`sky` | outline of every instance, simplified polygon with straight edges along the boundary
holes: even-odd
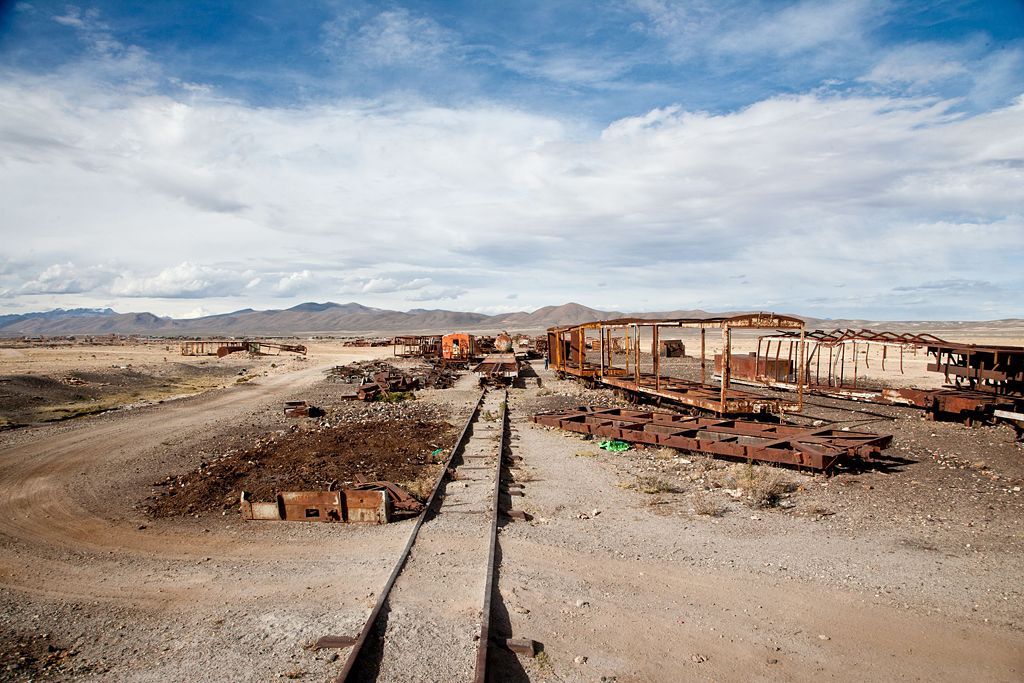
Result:
[[[1024,316],[1024,3],[1019,0],[678,1],[660,0],[470,2],[244,1],[0,2],[0,314],[86,306],[187,317],[245,309],[280,309],[307,301],[354,302],[387,309],[441,309],[502,313],[574,301],[605,310],[770,310],[832,318],[971,320]]]

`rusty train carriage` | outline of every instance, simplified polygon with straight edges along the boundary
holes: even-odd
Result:
[[[804,368],[804,322],[798,318],[770,313],[756,313],[738,316],[697,319],[648,319],[632,318],[590,322],[573,326],[548,329],[548,343],[550,366],[557,372],[600,383],[634,393],[671,401],[722,415],[751,413],[797,411],[803,407],[802,376],[799,385],[797,402],[731,388],[732,329],[762,329],[793,330],[798,336],[798,368]],[[663,329],[700,329],[701,382],[695,382],[663,374],[660,361],[660,337]],[[706,365],[706,333],[708,329],[720,330],[723,344],[722,380],[719,386],[708,384]],[[641,351],[645,346],[644,333],[649,332],[653,371],[648,373],[641,370]],[[599,362],[587,357],[587,350],[600,352]],[[616,365],[615,353],[625,354],[625,364]]]
[[[498,385],[511,383],[518,377],[520,370],[519,362],[514,353],[497,353],[485,355],[482,361],[472,368],[472,372],[480,378],[481,382]]]
[[[871,369],[871,349],[878,349],[875,361],[883,371],[897,369],[901,375],[904,371],[904,358],[908,353],[915,356],[934,343],[943,343],[935,335],[885,332],[878,332],[868,329],[842,329],[831,331],[814,330],[805,333],[807,352],[806,356],[805,381],[808,387],[818,388],[831,387],[842,392],[855,392],[860,389],[858,374],[863,350],[863,363],[866,369]],[[788,388],[797,384],[795,346],[798,342],[797,335],[791,331],[781,331],[777,334],[759,336],[757,351],[753,354],[753,368],[742,377],[753,382]],[[853,360],[853,368],[848,375],[847,348]]]
[[[749,459],[827,472],[845,461],[876,459],[892,440],[892,436],[840,430],[832,427],[811,428],[770,424],[741,420],[682,416],[672,413],[618,409],[598,409],[582,407],[575,410],[536,414],[530,420],[541,425],[586,434],[745,460]]]
[[[441,357],[441,337],[437,335],[405,335],[394,337],[392,341],[394,356],[406,358],[413,357],[436,358]]]
[[[203,340],[199,341],[186,341],[181,343],[181,356],[215,356],[222,357],[239,352],[247,352],[254,355],[279,355],[283,352],[295,353],[301,355],[307,355],[307,346],[299,344],[288,344],[258,340]]]
[[[963,344],[937,341],[928,345],[927,352],[935,358],[935,362],[928,365],[928,371],[942,372],[947,383],[954,382],[958,387],[1005,396],[1024,397],[1024,347]]]

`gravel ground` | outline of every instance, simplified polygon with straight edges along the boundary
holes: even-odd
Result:
[[[535,362],[535,376],[511,391],[512,451],[523,460],[512,473],[527,495],[511,500],[531,518],[502,525],[496,615],[514,636],[541,642],[543,652],[533,660],[495,653],[498,680],[581,681],[774,680],[937,680],[1020,681],[1024,670],[1024,607],[1021,596],[1023,454],[1010,429],[927,422],[916,411],[815,399],[796,423],[826,422],[895,434],[889,463],[827,478],[782,470],[724,463],[658,448],[609,454],[577,435],[538,427],[527,420],[535,410],[621,404],[611,393],[556,379]],[[324,363],[312,359],[292,370],[196,397],[0,435],[0,669],[3,680],[333,680],[347,651],[312,651],[305,646],[322,635],[357,634],[409,533],[411,521],[382,526],[244,523],[230,510],[151,520],[144,507],[155,480],[195,470],[218,438],[288,429],[295,423],[281,416],[281,400],[302,399],[338,412],[337,386],[324,380]],[[405,591],[424,613],[461,604],[448,590],[464,580],[445,569],[445,555],[479,539],[452,532],[418,547],[423,590]],[[418,391],[416,401],[459,425],[479,391],[466,380],[453,389]],[[432,634],[410,607],[391,622],[396,639]],[[771,507],[758,507],[744,485],[755,480],[773,492]],[[442,652],[453,637],[450,629],[433,635]],[[464,616],[476,628],[467,597]],[[407,680],[394,668],[386,680]]]
[[[542,428],[526,421],[532,411],[576,401],[581,391],[575,383],[555,380],[542,372],[544,391],[515,392],[513,451],[525,459],[517,475],[528,495],[517,501],[533,520],[504,528],[501,594],[517,637],[533,637],[545,645],[541,658],[520,661],[530,680],[714,680],[839,679],[1019,680],[1024,669],[1021,588],[1017,571],[1021,556],[1021,449],[1008,428],[967,429],[961,425],[927,422],[910,410],[886,409],[884,419],[845,410],[811,408],[805,419],[840,419],[896,434],[895,462],[886,467],[828,478],[755,465],[758,479],[771,475],[779,493],[775,506],[758,507],[738,490],[748,468],[662,448],[607,453],[577,434]],[[709,496],[717,505],[717,516],[697,513],[696,502]]]

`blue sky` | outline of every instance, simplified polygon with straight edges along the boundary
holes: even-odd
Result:
[[[819,316],[894,319],[994,318],[1024,316],[1024,2],[671,2],[667,0],[487,3],[235,2],[50,3],[29,1],[0,4],[0,232],[0,312],[100,305],[180,316],[335,299],[397,309],[523,310],[574,300],[593,306],[629,310],[770,308]]]

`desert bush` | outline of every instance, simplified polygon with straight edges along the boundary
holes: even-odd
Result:
[[[756,508],[774,507],[779,502],[779,497],[789,489],[789,485],[784,481],[777,469],[761,465],[754,465],[753,461],[748,461],[739,476],[739,486],[744,492],[743,500],[751,507]]]
[[[382,392],[377,396],[377,401],[387,403],[396,403],[415,399],[415,394],[411,391],[398,391],[396,392]]]
[[[637,489],[647,494],[666,493],[676,493],[677,489],[672,483],[660,477],[653,475],[643,475],[637,477],[636,482]]]
[[[695,513],[699,515],[718,517],[725,513],[727,507],[716,498],[712,493],[705,491],[699,491],[691,494],[691,501]]]

